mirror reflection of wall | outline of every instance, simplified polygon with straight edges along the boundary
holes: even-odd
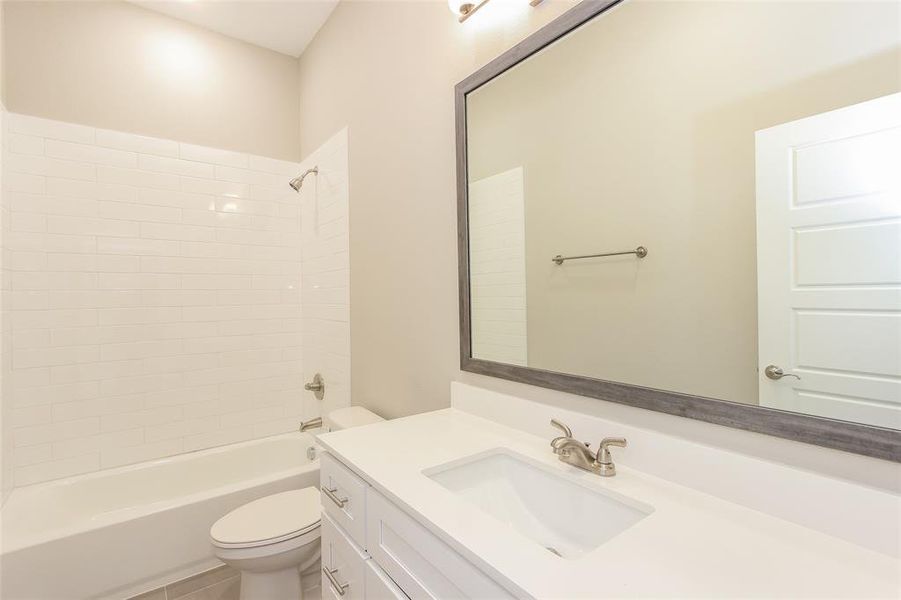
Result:
[[[781,360],[786,371],[804,366],[796,352],[785,358],[758,357],[758,210],[756,132],[901,91],[901,56],[899,4],[882,2],[667,2],[627,0],[466,96],[470,202],[477,196],[478,213],[488,213],[485,184],[521,168],[525,231],[525,298],[510,300],[525,316],[526,348],[515,357],[497,354],[496,344],[475,334],[476,307],[503,302],[489,296],[476,268],[475,220],[471,221],[473,280],[473,357],[567,373],[752,404],[760,403],[766,362]],[[901,375],[885,365],[901,345],[896,293],[878,310],[887,311],[874,359],[854,365],[863,375],[892,379]],[[899,286],[897,230],[881,228],[881,276],[863,285]],[[646,245],[648,257],[623,256],[552,263],[554,255],[581,255],[632,249]],[[834,343],[843,325],[859,330],[861,322],[820,326],[805,345]],[[894,194],[879,219],[901,217],[901,196]],[[888,385],[875,400],[898,404],[901,390]],[[784,408],[816,412],[815,404],[801,402]],[[858,413],[841,411],[825,415],[856,420]],[[512,338],[522,330],[514,318],[506,327]],[[892,404],[888,426],[898,426],[898,412]],[[883,142],[888,152],[897,152],[891,134]],[[846,369],[839,360],[828,369]]]

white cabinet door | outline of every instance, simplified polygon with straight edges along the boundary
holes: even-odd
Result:
[[[376,491],[370,490],[367,500],[367,549],[372,558],[412,600],[501,599],[514,597],[476,567]]]
[[[408,596],[404,593],[386,573],[378,566],[374,560],[368,560],[366,563],[366,600],[409,600]]]
[[[351,539],[361,547],[365,547],[365,499],[368,486],[365,482],[342,463],[327,453],[323,453],[320,457],[320,475],[321,501],[324,512],[328,515],[347,532]]]
[[[759,131],[756,137],[760,404],[764,406],[901,429],[901,93],[892,95]],[[764,370],[772,364],[788,374],[780,379],[768,378]]]
[[[365,563],[368,556],[355,546],[345,534],[328,515],[323,514],[321,523],[322,563],[322,572],[321,587],[323,599],[340,600],[365,600]]]

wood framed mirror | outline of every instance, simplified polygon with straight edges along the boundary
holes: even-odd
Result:
[[[461,369],[467,371],[895,461],[901,461],[901,175],[901,47],[898,4],[873,2],[785,3],[756,2],[680,2],[586,0],[456,85],[456,121]]]

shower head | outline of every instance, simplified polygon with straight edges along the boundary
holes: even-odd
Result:
[[[294,189],[297,192],[299,192],[302,186],[304,179],[310,174],[318,174],[318,167],[314,166],[314,167],[307,170],[302,174],[300,176],[293,179],[289,182],[290,187]]]

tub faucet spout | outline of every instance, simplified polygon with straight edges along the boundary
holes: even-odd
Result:
[[[322,427],[322,417],[318,417],[307,421],[302,421],[298,431],[305,432],[311,429],[314,429]]]

